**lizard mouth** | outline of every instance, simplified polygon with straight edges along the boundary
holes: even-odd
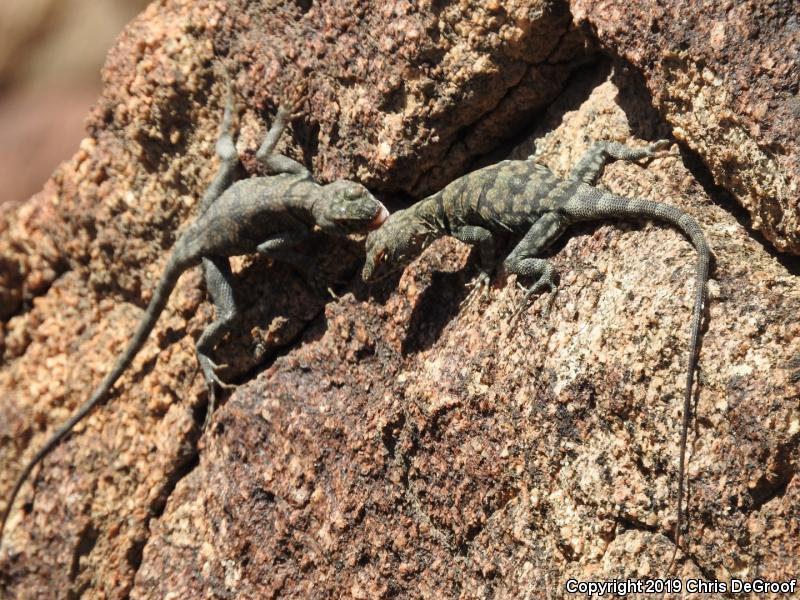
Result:
[[[367,283],[374,283],[382,278],[373,265],[365,264],[362,270],[361,276],[363,281]]]
[[[388,218],[390,213],[388,211],[381,203],[380,205],[380,209],[374,219],[370,222],[369,229],[372,230],[379,228]]]

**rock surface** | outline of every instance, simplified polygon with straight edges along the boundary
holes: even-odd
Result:
[[[800,58],[800,12],[796,1],[764,2],[760,0],[731,1],[655,0],[627,3],[610,0],[569,0],[576,23],[589,26],[602,46],[640,69],[660,113],[672,127],[674,136],[700,155],[718,184],[727,189],[749,212],[754,227],[762,232],[778,249],[800,254]]]
[[[198,271],[184,275],[160,324],[109,402],[52,454],[20,496],[1,547],[0,589],[7,597],[168,598],[201,597],[561,597],[567,578],[660,577],[673,550],[678,432],[695,254],[677,232],[659,225],[607,223],[579,227],[552,251],[562,285],[549,320],[537,300],[511,332],[505,324],[521,293],[499,274],[487,299],[460,308],[473,269],[468,248],[452,240],[439,241],[399,278],[372,289],[351,280],[361,254],[357,244],[309,244],[333,282],[344,279],[333,302],[314,296],[289,269],[249,257],[235,263],[245,318],[216,354],[240,385],[201,436],[205,397],[192,343],[212,315]],[[155,2],[127,29],[106,62],[104,91],[80,150],[34,198],[11,214],[0,215],[0,342],[1,350],[0,489],[7,490],[24,461],[88,394],[127,341],[173,241],[214,172],[213,148],[226,69],[232,73],[242,112],[239,147],[251,174],[252,154],[276,105],[303,83],[308,102],[280,148],[311,166],[320,180],[355,177],[399,206],[496,155],[528,156],[535,144],[539,159],[563,175],[594,139],[608,138],[639,144],[669,134],[638,75],[592,55],[594,44],[573,27],[566,6],[553,2],[442,2],[354,4],[342,2]],[[753,240],[726,191],[711,184],[711,166],[686,153],[642,163],[609,165],[601,183],[622,195],[652,198],[682,207],[701,223],[717,256],[689,461],[691,530],[675,571],[683,576],[788,578],[800,571],[800,488],[797,477],[800,377],[798,265]]]
[[[460,309],[470,275],[467,248],[450,240],[439,242],[395,282],[371,291],[357,284],[306,333],[303,344],[237,393],[219,413],[214,429],[203,438],[200,465],[177,486],[164,515],[153,528],[133,594],[136,598],[192,597],[207,593],[237,597],[325,597],[536,598],[546,589],[560,597],[565,580],[660,577],[673,549],[667,533],[674,524],[678,428],[695,256],[687,241],[664,226],[606,225],[582,228],[553,256],[563,279],[550,321],[542,320],[537,302],[513,332],[504,326],[521,293],[501,279],[486,302]],[[799,327],[790,316],[800,305],[796,282],[721,206],[715,205],[677,156],[642,165],[614,164],[602,182],[619,193],[665,199],[697,216],[718,256],[708,328],[701,357],[703,374],[692,437],[689,549],[676,575],[726,580],[736,576],[788,579],[798,570],[798,490],[796,473]],[[615,103],[616,88],[606,82],[576,110],[552,119],[537,133],[542,160],[560,171],[586,148],[587,130],[603,137],[628,138],[628,119]]]

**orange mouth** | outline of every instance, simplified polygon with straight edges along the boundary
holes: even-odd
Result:
[[[390,214],[386,208],[381,204],[378,213],[375,217],[371,222],[369,228],[371,230],[377,229],[386,221]]]

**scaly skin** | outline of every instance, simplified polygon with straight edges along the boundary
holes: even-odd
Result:
[[[609,218],[653,219],[669,223],[683,232],[697,249],[698,258],[680,444],[677,520],[675,532],[675,549],[677,553],[683,522],[683,498],[687,436],[694,375],[697,365],[702,316],[712,255],[702,231],[695,220],[675,207],[646,200],[624,198],[592,186],[609,158],[633,160],[655,156],[665,146],[665,142],[654,143],[643,149],[635,149],[613,142],[597,142],[583,157],[567,179],[559,179],[547,168],[530,160],[501,162],[465,175],[438,192],[406,209],[394,213],[381,228],[370,233],[367,239],[367,256],[362,276],[365,281],[376,281],[402,269],[438,237],[449,235],[467,243],[479,245],[481,260],[479,282],[485,284],[494,265],[494,233],[521,235],[521,240],[503,262],[506,272],[537,279],[527,290],[520,308],[524,307],[531,296],[545,288],[556,291],[552,263],[536,257],[560,237],[571,223]]]
[[[200,213],[196,221],[186,229],[176,242],[149,304],[131,340],[111,371],[74,415],[53,434],[23,469],[8,499],[0,526],[0,539],[19,490],[31,472],[85,416],[107,400],[110,389],[129,366],[154,327],[182,272],[202,262],[208,290],[215,304],[217,319],[204,330],[196,345],[197,355],[209,388],[209,404],[206,421],[215,408],[215,384],[227,387],[215,373],[216,366],[208,354],[229,329],[237,314],[228,257],[256,252],[290,263],[307,272],[313,266],[308,258],[290,250],[318,228],[329,234],[343,236],[352,233],[364,233],[381,225],[388,215],[385,207],[357,182],[341,180],[323,186],[314,182],[305,167],[289,158],[274,153],[274,149],[289,119],[289,111],[281,107],[256,156],[270,176],[251,178],[231,185],[238,162],[231,126],[234,101],[229,95],[216,148],[221,160],[220,169],[200,203]]]

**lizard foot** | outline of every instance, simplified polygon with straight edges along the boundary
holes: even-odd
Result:
[[[208,401],[202,430],[205,431],[210,425],[211,420],[217,406],[217,386],[224,389],[233,389],[237,386],[222,381],[216,371],[216,370],[224,367],[225,365],[220,366],[208,357],[198,353],[198,359],[205,378],[208,391]]]
[[[668,156],[680,156],[680,151],[671,151],[667,149],[673,144],[670,140],[659,140],[650,144],[646,148],[647,154],[644,158],[648,160],[655,158],[662,158]]]
[[[482,271],[466,286],[471,289],[459,307],[465,308],[478,298],[488,294],[489,286],[491,279],[489,273]]]
[[[213,362],[209,357],[202,355],[198,355],[198,359],[206,381],[209,388],[209,393],[212,394],[214,393],[213,385],[217,385],[221,388],[226,389],[235,389],[237,386],[222,381],[216,372],[219,369],[224,367],[225,365],[220,366]]]
[[[557,292],[557,287],[554,282],[548,279],[544,279],[538,281],[530,287],[525,287],[518,283],[519,286],[525,293],[514,312],[509,319],[508,330],[511,331],[522,312],[526,309],[530,302],[531,297],[545,288],[549,288],[550,293],[542,315],[545,320],[549,318],[550,311]]]

